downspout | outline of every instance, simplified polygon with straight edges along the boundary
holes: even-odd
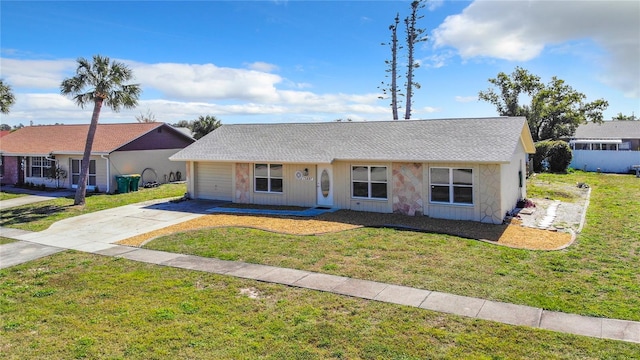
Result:
[[[106,160],[107,170],[107,184],[106,193],[110,193],[111,176],[110,175],[110,159],[107,155],[105,158],[105,155],[101,155],[101,158]]]

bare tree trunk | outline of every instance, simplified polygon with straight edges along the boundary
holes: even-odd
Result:
[[[399,120],[398,114],[397,87],[397,29],[399,22],[399,14],[397,14],[394,25],[392,27],[392,52],[391,75],[391,86],[390,84],[392,114],[393,116],[393,120]]]
[[[409,120],[411,117],[413,83],[414,55],[414,47],[416,40],[416,29],[417,13],[419,4],[419,1],[413,1],[411,5],[412,11],[410,17],[405,19],[407,35],[407,55],[408,59],[407,68],[406,91],[405,108],[405,114],[404,119]]]
[[[77,190],[75,194],[74,205],[85,205],[85,201],[88,176],[92,146],[97,128],[100,111],[104,100],[100,97],[96,97],[95,99],[92,117],[87,136],[87,138],[83,156]]]

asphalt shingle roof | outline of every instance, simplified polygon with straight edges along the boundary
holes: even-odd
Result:
[[[424,161],[455,162],[507,162],[511,160],[526,123],[525,117],[498,117],[492,118],[387,121],[381,122],[340,122],[224,125],[172,156],[170,160],[250,162],[309,163],[330,163],[336,160],[365,161],[397,161],[420,162]]]
[[[601,124],[593,123],[582,124],[578,127],[573,138],[578,139],[640,139],[640,121],[606,121]]]
[[[0,141],[0,152],[7,154],[29,155],[27,154],[44,155],[52,152],[59,153],[83,153],[89,127],[88,123],[81,125],[60,125],[30,126],[19,129],[3,137]],[[91,153],[109,153],[151,131],[165,124],[160,122],[148,123],[110,124],[98,124]]]

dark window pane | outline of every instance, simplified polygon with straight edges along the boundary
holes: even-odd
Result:
[[[89,169],[89,173],[91,174],[95,174],[96,172],[96,164],[95,160],[90,160]]]
[[[72,173],[74,173],[78,174],[80,171],[80,161],[76,160],[72,160],[71,165],[72,163]]]
[[[362,182],[353,182],[353,197],[368,197],[368,183]]]
[[[471,204],[473,203],[473,192],[471,187],[454,187],[453,192],[454,190],[454,203]]]
[[[367,167],[359,166],[356,166],[352,167],[352,175],[353,181],[368,181],[368,169]]]
[[[431,183],[434,184],[449,184],[449,169],[443,168],[432,168],[430,169],[431,177]]]
[[[31,172],[31,176],[34,177],[40,177],[42,176],[41,169],[40,167],[32,167]]]
[[[266,178],[256,178],[255,181],[255,191],[264,191],[264,192],[268,191],[268,179]]]
[[[73,184],[77,185],[79,181],[79,175],[72,175],[72,184]]]
[[[387,176],[386,167],[371,167],[371,181],[377,181],[386,182],[387,180]]]
[[[283,180],[281,179],[271,179],[271,191],[274,192],[283,192]]]
[[[472,170],[470,169],[453,169],[453,183],[457,185],[472,185]]]
[[[96,176],[89,176],[88,179],[88,184],[92,186],[95,186],[96,184]]]
[[[436,202],[449,202],[449,187],[447,186],[431,186],[431,201]]]
[[[371,197],[374,198],[386,199],[387,197],[387,184],[385,183],[372,183],[371,186],[372,193]]]

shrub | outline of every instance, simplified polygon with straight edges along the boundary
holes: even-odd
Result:
[[[568,167],[571,162],[572,158],[572,152],[569,146],[566,142],[562,141],[554,141],[550,149],[549,147],[548,153],[549,171],[556,173],[566,173]]]
[[[535,144],[536,151],[533,157],[533,164],[534,172],[540,173],[544,171],[543,161],[547,158],[549,149],[551,146],[552,141],[540,141]]]
[[[533,166],[535,172],[542,172],[546,170],[543,164],[545,160],[548,162],[549,171],[556,173],[566,173],[569,165],[572,159],[572,152],[569,146],[566,142],[558,140],[559,141],[543,141],[536,143],[536,152],[533,156]]]

